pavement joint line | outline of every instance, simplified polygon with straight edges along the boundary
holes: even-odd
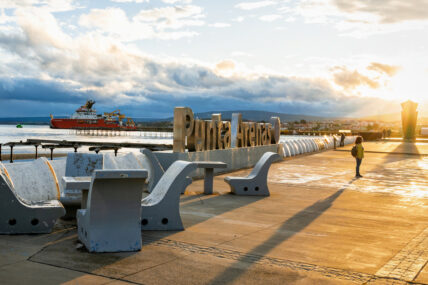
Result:
[[[407,281],[411,281],[415,280],[424,267],[428,262],[428,228],[426,228],[409,242],[403,249],[399,252],[378,271],[375,275],[382,277],[389,277],[393,276]]]
[[[121,278],[126,278],[131,276],[142,272],[145,271],[161,266],[184,258],[189,256],[193,254],[194,253],[189,253],[184,255],[176,257],[173,259],[166,261],[162,263],[158,264],[152,266],[141,270],[136,272],[131,273],[127,275],[122,276]],[[136,284],[140,284],[142,283],[138,283]]]
[[[59,237],[53,241],[46,244],[39,250],[27,258],[27,261],[31,261],[32,258],[43,251],[48,247],[51,245],[55,244],[57,242],[62,240],[68,233],[72,232],[75,228],[75,227],[68,229],[64,232],[62,233],[60,237]],[[70,238],[69,236],[68,238]]]
[[[151,241],[147,241],[151,238],[145,240],[152,245],[176,248],[193,253],[210,255],[219,258],[224,258],[232,260],[270,266],[277,266],[291,269],[310,272],[309,271],[315,272],[327,277],[356,282],[363,284],[367,284],[374,280],[395,280],[403,282],[406,284],[423,284],[425,283],[408,282],[410,281],[389,277],[383,277],[365,273],[358,272],[342,269],[329,267],[307,263],[289,260],[252,254],[247,254],[234,250],[217,248],[216,246],[203,246],[166,239]]]
[[[40,261],[30,260],[30,259],[26,261],[28,261],[34,263],[45,265],[68,270],[72,271],[86,274],[96,276],[105,278],[109,279],[113,281],[120,281],[132,284],[136,284],[141,285],[142,283],[135,282],[131,281],[104,275],[100,274],[94,274],[96,273],[81,270],[71,269],[70,268],[52,264]]]

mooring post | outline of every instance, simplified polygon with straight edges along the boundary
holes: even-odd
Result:
[[[11,145],[10,146],[10,163],[13,163],[13,147],[15,146]]]
[[[54,147],[50,147],[50,160],[53,160],[53,153]]]
[[[40,146],[36,144],[34,145],[35,147],[35,159],[39,158],[38,157],[38,146]]]
[[[2,149],[2,144],[0,144],[0,163],[2,160],[2,151],[1,153]]]
[[[118,148],[114,148],[114,153],[117,158]]]
[[[77,150],[79,146],[78,145],[74,145],[73,148],[74,148],[74,152],[77,153]]]

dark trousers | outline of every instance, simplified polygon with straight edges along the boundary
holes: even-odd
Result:
[[[362,161],[362,159],[356,158],[356,175],[359,176],[360,174],[360,168]]]

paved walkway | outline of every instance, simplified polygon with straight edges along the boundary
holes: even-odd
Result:
[[[408,284],[428,284],[428,157],[385,153],[367,153],[362,166],[363,179],[354,179],[354,160],[347,151],[326,151],[321,153],[284,160],[272,166],[269,178],[271,196],[266,198],[240,197],[229,194],[228,185],[222,181],[223,175],[214,178],[214,195],[202,195],[203,180],[195,181],[181,200],[181,213],[186,230],[179,232],[143,232],[143,250],[136,253],[102,254],[90,254],[78,246],[75,225],[71,222],[62,222],[51,235],[0,236],[0,279],[3,284],[55,284],[63,282],[67,284],[120,284],[125,283],[148,284]],[[243,175],[250,170],[242,170],[233,175]],[[365,146],[377,150],[372,144]]]
[[[363,143],[366,152],[390,153],[391,154],[411,154],[424,156],[428,156],[428,142],[418,142],[414,143],[406,142],[401,142],[382,141],[378,142],[367,142]],[[349,145],[343,148],[340,148],[337,150],[350,151],[353,145]]]

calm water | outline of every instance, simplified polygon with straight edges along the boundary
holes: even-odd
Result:
[[[25,141],[27,139],[47,139],[64,140],[83,141],[106,142],[121,142],[144,143],[172,144],[172,133],[144,132],[121,132],[121,136],[79,135],[73,130],[56,129],[52,129],[48,126],[26,125],[20,129],[13,125],[0,125],[0,143]],[[33,146],[19,146],[14,148],[14,153],[34,153],[35,149]],[[69,152],[74,149],[55,149],[55,152]],[[2,152],[8,153],[10,147],[4,146],[2,148]],[[50,151],[39,148],[39,153],[50,152]],[[86,150],[88,149],[82,147],[78,151]],[[128,152],[130,150],[135,151],[135,149],[127,149]]]

